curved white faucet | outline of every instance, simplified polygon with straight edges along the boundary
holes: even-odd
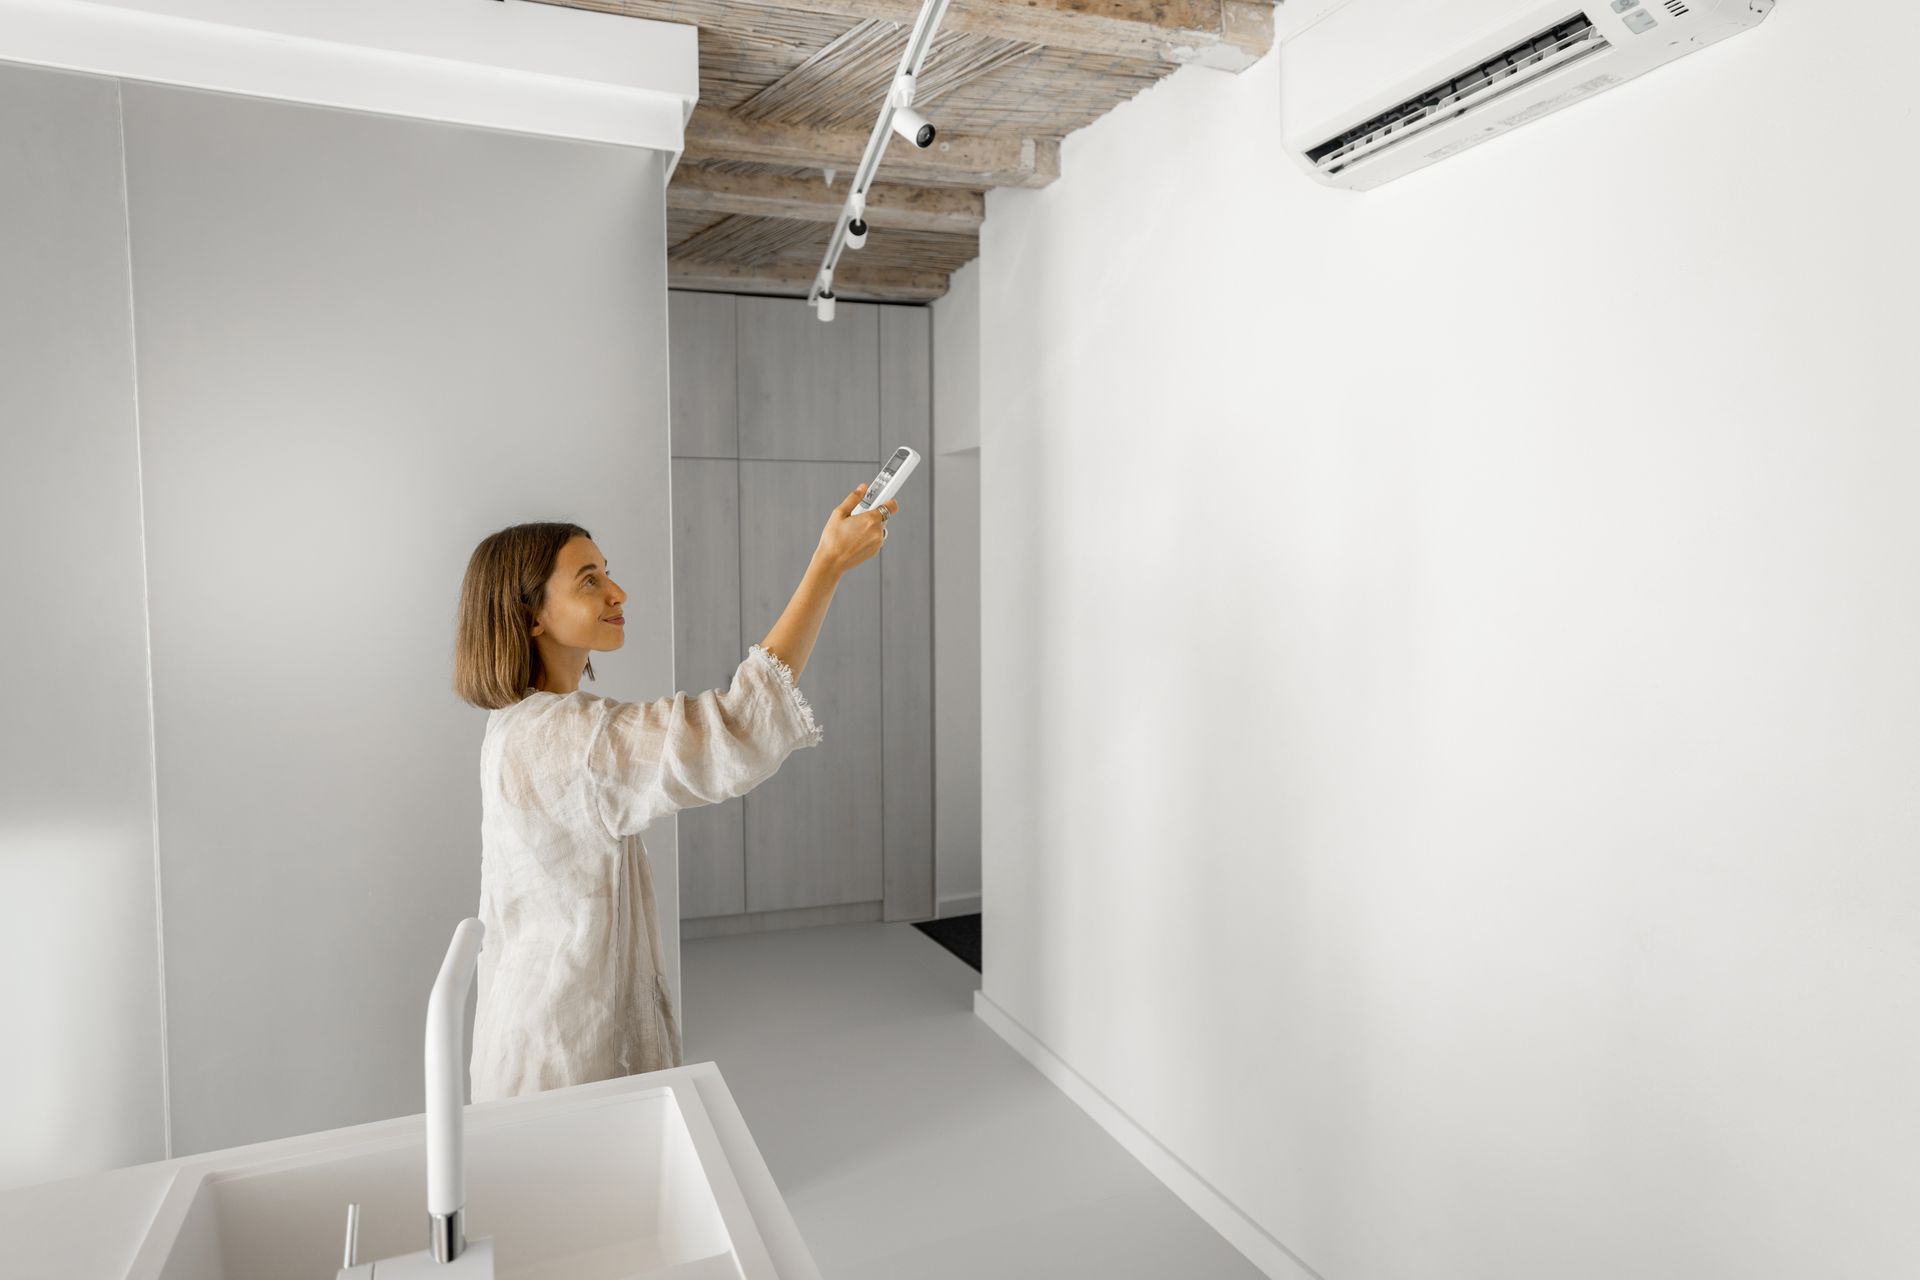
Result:
[[[466,1198],[463,1113],[465,1076],[464,1039],[465,1005],[484,937],[484,926],[478,918],[467,918],[457,926],[430,996],[425,1034],[425,1078],[428,1202],[432,1251],[437,1262],[451,1262],[465,1251],[463,1211]]]
[[[425,1030],[425,1112],[430,1249],[369,1263],[357,1263],[358,1205],[349,1207],[344,1266],[337,1273],[338,1280],[410,1280],[431,1275],[449,1280],[493,1280],[492,1238],[465,1240],[463,1214],[466,1195],[464,1158],[465,1006],[485,934],[481,920],[469,917],[457,926],[430,995]]]

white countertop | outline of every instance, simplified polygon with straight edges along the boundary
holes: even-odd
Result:
[[[176,1172],[187,1163],[206,1159],[216,1153],[196,1154],[0,1192],[0,1251],[8,1277],[87,1280],[124,1277]],[[768,1251],[784,1280],[821,1280],[819,1272],[715,1063],[705,1062],[479,1105],[535,1112],[557,1100],[650,1089],[669,1084],[696,1087]],[[304,1135],[232,1149],[228,1152],[266,1155],[282,1143],[304,1143],[321,1135]],[[359,1126],[327,1132],[345,1136]]]

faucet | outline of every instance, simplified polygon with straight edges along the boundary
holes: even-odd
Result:
[[[443,1280],[494,1280],[494,1255],[490,1236],[467,1241],[464,1229],[465,1180],[463,1099],[465,1070],[463,1062],[465,1006],[485,928],[478,918],[467,918],[457,926],[430,995],[425,1033],[425,1078],[429,1249],[362,1264],[357,1263],[358,1204],[349,1205],[344,1263],[335,1280],[400,1280],[431,1276]]]

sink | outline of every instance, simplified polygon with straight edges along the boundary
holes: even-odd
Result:
[[[466,1229],[473,1238],[491,1238],[497,1280],[777,1280],[775,1268],[699,1094],[690,1082],[639,1088],[606,1082],[465,1106]],[[415,1252],[425,1247],[426,1117],[419,1115],[189,1158],[180,1164],[128,1273],[129,1280],[306,1280],[333,1276],[341,1261],[346,1205],[358,1202],[361,1255],[378,1258]]]

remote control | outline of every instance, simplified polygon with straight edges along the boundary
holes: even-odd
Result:
[[[871,483],[860,501],[853,510],[853,514],[861,514],[882,505],[894,497],[919,461],[919,455],[908,446],[900,446]]]

